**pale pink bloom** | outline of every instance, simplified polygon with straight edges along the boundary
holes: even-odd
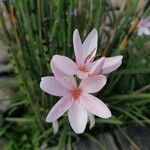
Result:
[[[150,35],[150,17],[146,18],[145,19],[143,18],[141,19],[137,27],[138,29],[138,35],[140,36],[144,34],[146,35]]]
[[[70,75],[67,75],[62,72],[54,65],[52,61],[51,62],[51,67],[53,72],[55,76],[50,76],[42,77],[41,80],[40,85],[41,89],[49,94],[62,97],[54,106],[47,115],[46,122],[54,122],[66,112],[67,112],[70,124],[72,128],[76,133],[80,133],[84,132],[88,119],[89,117],[90,121],[90,128],[95,124],[95,120],[93,115],[95,115],[102,118],[107,118],[111,117],[111,113],[107,106],[99,99],[89,93],[95,93],[101,90],[106,83],[106,77],[103,75],[93,76],[89,78],[85,79],[83,79],[79,85],[78,87],[74,77]]]
[[[76,29],[73,34],[73,42],[74,50],[76,61],[76,63],[69,58],[64,56],[58,55],[54,55],[52,59],[53,63],[63,72],[67,74],[73,75],[77,74],[77,75],[80,79],[84,79],[90,76],[95,75],[103,74],[107,74],[115,70],[121,65],[123,56],[119,55],[120,56],[109,57],[107,58],[103,57],[95,61],[93,61],[97,51],[97,44],[98,34],[96,29],[93,29],[84,41],[82,44],[79,33],[77,29]]]

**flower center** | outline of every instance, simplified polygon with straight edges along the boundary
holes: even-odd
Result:
[[[87,72],[87,70],[85,66],[81,66],[80,65],[79,70],[83,72]]]
[[[82,90],[78,88],[74,88],[76,89],[70,91],[71,95],[74,100],[79,100],[80,95],[81,97]]]

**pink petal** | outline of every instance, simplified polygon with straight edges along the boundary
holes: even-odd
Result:
[[[106,83],[107,79],[106,80],[106,76],[102,75],[98,75],[96,76],[92,76],[86,79],[82,80],[80,86],[79,86],[82,90],[83,88],[83,92],[88,93],[94,93],[99,91],[103,88]]]
[[[93,114],[92,113],[88,113],[88,117],[89,117],[90,124],[89,128],[92,129],[94,127],[95,123],[95,118]]]
[[[95,61],[91,63],[90,63],[89,67],[90,71],[90,75],[91,74],[97,75],[101,73],[102,67],[104,63],[105,57],[104,57],[100,58],[100,59]]]
[[[63,72],[67,74],[73,75],[76,74],[77,68],[77,66],[75,62],[74,62],[69,58],[65,56],[58,55],[54,55],[52,59],[53,62],[55,66]]]
[[[137,27],[138,28],[142,27],[144,22],[144,19],[141,19],[138,24]]]
[[[144,18],[146,19],[142,18],[141,20],[139,24],[138,23],[138,27],[150,27],[150,17],[148,18]]]
[[[56,78],[62,85],[68,89],[71,89],[77,87],[77,85],[75,79],[72,75],[69,75],[64,73],[56,67],[56,66],[53,62],[53,60],[51,60],[51,67],[52,71],[54,74]]]
[[[57,68],[53,61],[53,58],[50,63],[51,69],[56,78],[59,78],[57,79],[64,77],[69,75],[63,72],[59,69]]]
[[[147,19],[145,23],[146,27],[150,27],[150,18],[148,20]]]
[[[79,65],[82,64],[82,59],[83,55],[82,52],[83,54],[82,48],[82,44],[78,30],[76,29],[73,34],[73,41],[74,51],[76,59],[76,61]]]
[[[45,76],[47,77],[42,77],[41,80],[40,84],[40,88],[47,93],[52,95],[59,96],[66,96],[64,95],[68,94],[67,89],[61,85],[55,77],[49,76]]]
[[[77,75],[80,79],[84,79],[88,78],[88,74],[90,73],[86,72],[84,72],[79,70],[77,71]]]
[[[147,27],[142,26],[138,28],[138,35],[140,36],[144,34],[146,35],[150,35],[150,29]]]
[[[99,99],[89,94],[85,94],[80,98],[80,102],[84,105],[87,110],[88,111],[93,114],[99,117],[103,118],[107,118],[111,117],[111,113],[108,107]]]
[[[105,59],[102,69],[102,74],[106,74],[111,72],[115,70],[121,65],[123,56],[121,55],[112,57],[105,58]]]
[[[143,31],[140,29],[138,29],[138,36],[142,36],[143,35]]]
[[[96,57],[95,56],[97,49],[97,44],[98,34],[96,29],[93,29],[89,34],[85,40],[84,39],[83,46],[83,53],[84,51],[83,55],[83,59],[86,59],[90,54],[90,58]]]
[[[55,121],[65,113],[71,106],[73,102],[74,101],[72,101],[70,96],[66,96],[62,98],[54,105],[54,106],[50,111],[47,116],[46,118],[46,122],[54,122]]]
[[[144,28],[143,31],[144,34],[146,35],[150,35],[150,29],[148,28]]]
[[[68,112],[69,121],[71,126],[75,133],[76,132],[78,134],[83,133],[86,127],[88,116],[87,112],[84,108],[80,103],[79,101],[76,101],[70,108]]]

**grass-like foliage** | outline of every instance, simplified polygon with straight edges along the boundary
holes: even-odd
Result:
[[[143,9],[137,11],[138,0],[131,0],[125,5],[120,8],[113,8],[109,0],[104,1],[100,0],[52,0],[5,0],[0,7],[0,14],[1,25],[3,29],[3,33],[0,37],[9,47],[10,60],[14,67],[17,82],[9,83],[2,88],[12,87],[17,91],[15,95],[7,98],[11,100],[10,106],[1,113],[2,118],[2,124],[0,127],[0,135],[7,140],[6,149],[10,150],[15,149],[39,149],[42,144],[46,144],[50,147],[56,144],[60,150],[61,148],[71,149],[73,142],[83,137],[89,138],[100,145],[102,145],[96,139],[97,135],[105,131],[110,131],[118,127],[133,123],[141,125],[150,124],[150,119],[147,117],[150,116],[150,95],[149,91],[150,87],[149,81],[150,69],[148,48],[144,44],[149,41],[150,37],[146,36],[138,36],[136,29],[138,23],[141,17],[145,17],[150,14],[148,2]],[[106,120],[97,118],[95,127],[91,130],[87,128],[84,134],[80,135],[76,135],[71,129],[66,116],[59,119],[59,132],[55,136],[53,133],[52,125],[45,122],[46,115],[58,99],[53,96],[48,95],[41,91],[39,84],[42,76],[51,75],[50,60],[54,54],[66,55],[74,60],[72,38],[73,30],[78,29],[83,40],[93,28],[97,29],[99,34],[98,43],[98,56],[114,56],[120,54],[124,56],[122,66],[108,76],[108,82],[101,92],[96,95],[107,103],[113,115],[111,118]]]

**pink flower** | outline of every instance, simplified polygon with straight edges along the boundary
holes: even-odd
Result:
[[[149,17],[145,19],[143,18],[141,19],[137,27],[138,29],[138,35],[140,36],[144,34],[146,35],[150,35],[150,17]]]
[[[70,124],[73,130],[77,133],[81,133],[85,130],[88,119],[89,118],[91,123],[90,127],[94,126],[95,121],[93,115],[95,115],[102,118],[107,118],[111,117],[111,113],[107,106],[99,99],[90,94],[91,93],[95,93],[102,89],[103,87],[106,83],[106,77],[103,75],[93,76],[89,78],[85,79],[82,80],[78,87],[74,77],[70,75],[68,75],[59,70],[53,63],[53,61],[51,61],[51,67],[53,72],[55,76],[50,76],[42,77],[41,80],[40,85],[41,89],[49,94],[62,97],[54,106],[47,115],[46,122],[56,122],[58,118],[62,116],[65,112],[67,112]]]
[[[90,76],[95,75],[103,74],[107,74],[115,70],[121,65],[123,56],[119,55],[120,56],[109,57],[107,58],[103,57],[95,61],[93,61],[97,51],[97,41],[98,37],[97,30],[95,29],[93,29],[84,41],[83,44],[81,41],[78,30],[76,29],[73,34],[73,42],[74,50],[76,61],[76,63],[74,62],[69,58],[64,56],[58,55],[54,55],[52,59],[53,63],[63,72],[67,74],[73,75],[77,74],[77,75],[80,79],[84,79]]]

